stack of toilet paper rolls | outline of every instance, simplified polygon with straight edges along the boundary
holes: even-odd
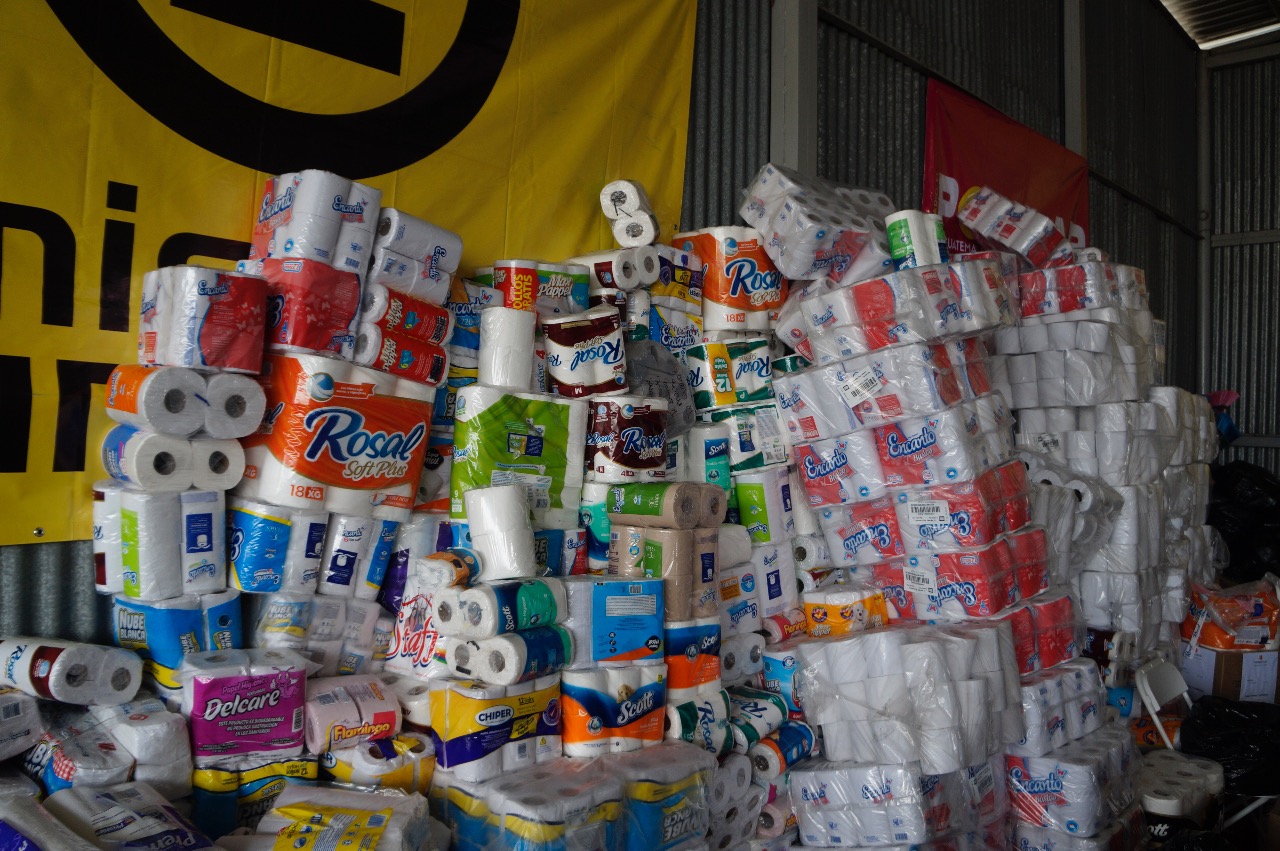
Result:
[[[606,184],[600,191],[600,206],[610,225],[615,241],[624,248],[652,245],[659,236],[660,230],[658,222],[644,188],[639,182],[630,180],[615,180]]]

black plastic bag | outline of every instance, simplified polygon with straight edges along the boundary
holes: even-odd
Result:
[[[1242,461],[1234,461],[1214,468],[1208,523],[1220,531],[1229,544],[1230,560],[1226,573],[1234,584],[1260,579],[1268,572],[1280,574],[1280,479],[1262,467]]]
[[[1219,834],[1208,831],[1180,831],[1165,841],[1162,846],[1163,851],[1236,851],[1238,847]]]
[[[1234,701],[1207,695],[1196,702],[1190,714],[1183,722],[1180,731],[1182,751],[1187,754],[1204,757],[1219,762],[1224,770],[1226,791],[1232,794],[1250,796],[1270,796],[1280,794],[1280,773],[1275,769],[1280,763],[1280,706],[1274,704]]]

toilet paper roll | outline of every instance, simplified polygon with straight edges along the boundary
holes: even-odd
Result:
[[[763,654],[765,646],[764,637],[757,633],[742,633],[727,637],[723,640],[721,648],[721,680],[727,683],[733,682],[754,681],[763,670]]]
[[[633,249],[625,248],[618,250],[602,251],[570,258],[565,263],[586,266],[590,271],[592,282],[605,289],[632,290],[642,285],[642,272],[637,265],[637,255]],[[649,276],[646,269],[643,276]]]
[[[360,322],[374,325],[386,332],[440,346],[447,345],[451,338],[454,325],[454,314],[447,308],[388,288],[379,284],[370,284],[365,287],[361,302]]]
[[[624,219],[653,211],[650,202],[642,184],[632,180],[621,179],[608,182],[600,191],[600,204],[605,216],[611,220]]]
[[[719,541],[719,563],[723,565],[736,565],[751,561],[752,545],[749,532],[742,526],[738,524],[722,524],[720,528]]]
[[[709,527],[718,526],[724,523],[728,506],[728,501],[725,491],[717,485],[708,483],[700,487],[701,501],[701,508],[698,527]]]
[[[205,433],[214,438],[231,439],[245,437],[257,430],[265,412],[266,400],[261,386],[249,376],[221,373],[209,377],[202,397],[205,403],[203,425]]]
[[[183,437],[192,434],[204,425],[205,415],[202,399],[206,392],[205,380],[198,372],[178,367],[150,368],[133,364],[122,364],[114,369],[108,379],[105,390],[105,406],[108,416],[118,423],[158,433]],[[243,379],[256,386],[251,379]]]
[[[532,577],[537,569],[537,561],[525,487],[521,485],[502,485],[492,487],[467,490],[464,499],[471,536],[471,547],[479,557],[484,570],[483,577],[486,581]]]
[[[781,727],[752,746],[748,754],[752,761],[754,778],[758,781],[769,780],[779,777],[789,770],[798,762],[812,753],[815,742],[814,732],[808,725],[798,721],[786,721]]]
[[[184,594],[199,594],[220,591],[226,587],[226,551],[225,542],[226,526],[224,493],[220,490],[192,490],[178,494],[180,515],[179,543],[181,559],[179,569]]]
[[[142,600],[159,600],[181,596],[184,583],[183,575],[176,562],[185,547],[181,537],[182,511],[178,495],[173,493],[152,493],[125,491],[121,496],[121,543],[124,589],[125,595]]]
[[[635,248],[643,246],[649,246],[659,237],[660,229],[656,216],[650,214],[642,214],[614,220],[611,224],[611,228],[615,241],[624,248]]]
[[[606,506],[611,522],[615,523],[674,529],[693,529],[701,518],[701,496],[699,488],[689,483],[648,483],[646,484],[616,485],[611,487]]]
[[[443,589],[435,604],[435,619],[441,634],[479,639],[563,622],[569,616],[564,583],[554,578],[511,581],[482,585],[464,589]]]
[[[484,682],[505,685],[527,681],[562,669],[573,658],[573,643],[571,634],[560,625],[551,625],[476,641],[450,643],[449,661],[454,670],[464,676],[472,675]]]
[[[752,769],[750,759],[743,754],[735,752],[727,755],[716,771],[708,795],[708,805],[714,815],[725,815],[733,804],[743,801],[752,785]]]
[[[396,209],[383,207],[380,211],[375,246],[392,250],[399,254],[429,263],[429,270],[451,274],[457,271],[462,251],[462,240],[460,236],[441,227]]]
[[[245,467],[245,453],[238,440],[230,439],[197,439],[190,441],[192,464],[192,482],[195,488],[202,490],[227,490],[237,485],[243,476]]]
[[[823,568],[833,567],[832,560],[826,540],[821,535],[797,536],[792,542],[792,550],[796,568],[801,571],[810,572]]]
[[[95,568],[95,590],[102,594],[122,593],[124,589],[122,554],[120,506],[123,484],[114,480],[100,480],[92,485],[93,503],[93,548]]]
[[[619,483],[649,480],[663,480],[667,479],[668,403],[664,400],[624,394],[593,400],[590,409],[587,444],[588,476],[596,481]]]
[[[531,311],[491,305],[480,313],[479,382],[488,386],[508,388],[518,391],[530,391],[529,353],[533,350],[536,314]]]
[[[109,432],[102,445],[103,466],[111,477],[139,489],[154,492],[173,492],[185,490],[192,485],[194,472],[192,446],[189,441],[166,435],[143,431],[128,425],[118,425]]]
[[[180,756],[190,762],[190,745],[186,722],[181,714],[167,710],[160,699],[148,698],[111,706],[95,706],[90,709],[91,716],[102,724],[139,765],[165,765]]]

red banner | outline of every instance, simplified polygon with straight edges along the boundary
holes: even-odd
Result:
[[[973,98],[934,79],[928,83],[926,117],[923,210],[942,214],[950,251],[965,251],[977,249],[966,229],[956,221],[955,214],[969,194],[986,185],[1010,199],[1027,205],[1050,217],[1076,248],[1088,245],[1088,163],[1082,157]]]

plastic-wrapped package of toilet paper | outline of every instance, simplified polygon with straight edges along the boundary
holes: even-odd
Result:
[[[810,278],[826,274],[838,279],[843,276],[872,274],[891,263],[883,218],[896,209],[886,195],[870,190],[851,188],[801,174],[785,167],[769,163],[762,167],[745,191],[739,212],[746,221],[766,236],[765,247],[781,271],[790,277]]]
[[[1026,206],[1016,204],[988,187],[982,187],[979,192],[969,198],[957,212],[957,218],[971,231],[978,242],[995,250],[1011,250],[1038,269],[1066,265],[1074,259],[1068,241],[1047,217]]]
[[[7,662],[0,674],[0,686],[13,688],[31,696],[84,706],[97,704],[110,705],[128,702],[132,699],[141,682],[142,663],[136,654],[126,650],[45,638],[9,637],[0,641],[0,650]]]
[[[874,588],[843,585],[836,585],[825,589],[804,592],[802,596],[804,610],[806,614],[808,634],[816,637],[847,634],[862,631],[884,625],[887,619],[883,593]]]
[[[382,790],[378,793],[319,786],[289,784],[276,797],[274,808],[264,815],[258,825],[256,834],[224,836],[217,841],[229,851],[264,851],[279,841],[294,843],[312,841],[324,848],[348,841],[364,844],[374,851],[411,851],[433,842],[426,799],[417,793],[397,793],[393,790]]]
[[[734,476],[734,488],[741,525],[746,526],[754,544],[780,543],[789,540],[794,534],[789,468],[783,464],[756,471],[740,473]]]
[[[727,754],[734,744],[730,722],[730,706],[728,693],[721,689],[711,687],[701,691],[694,691],[685,697],[672,699],[668,688],[668,700],[666,710],[665,737],[670,740],[681,740],[692,744],[716,756]]]
[[[385,207],[381,210],[374,247],[388,249],[406,257],[411,258],[427,265],[428,278],[437,279],[441,273],[451,274],[457,271],[462,251],[462,239],[457,234],[400,210]]]
[[[185,655],[178,675],[183,683],[183,714],[189,718],[194,754],[198,759],[263,751],[282,751],[288,754],[301,754],[305,693],[306,661],[291,650],[256,649],[247,651],[221,650]]]
[[[435,764],[434,746],[428,736],[418,733],[402,733],[391,739],[377,739],[356,747],[332,751],[321,757],[321,768],[338,782],[368,788],[394,789],[426,795],[429,791]]]
[[[420,559],[413,564],[407,577],[386,657],[386,670],[426,680],[448,675],[445,654],[447,642],[438,632],[432,616],[432,598],[438,586],[434,584],[429,571],[422,567],[424,560]]]
[[[135,652],[143,659],[146,674],[164,688],[175,689],[182,687],[176,673],[185,654],[205,650],[234,649],[242,646],[241,604],[238,590],[230,589],[222,592],[197,596],[190,595],[153,602],[138,601],[116,594],[112,602],[112,639],[119,647]]]
[[[665,659],[668,670],[668,702],[682,699],[687,696],[714,689],[720,682],[720,658],[721,630],[719,617],[681,621],[673,621],[665,623],[664,636]]]
[[[329,516],[323,511],[292,509],[233,496],[228,501],[227,524],[229,537],[228,556],[232,585],[244,591],[267,593],[278,591],[314,591],[317,587]]]
[[[140,364],[186,367],[201,371],[226,371],[256,374],[261,364],[268,284],[260,277],[192,266],[175,266],[153,271],[145,278],[138,352]]]
[[[35,745],[44,731],[38,711],[38,705],[33,697],[13,688],[0,688],[0,758],[7,759],[16,755]]]
[[[192,370],[175,367],[148,368],[141,365],[123,364],[114,369],[108,379],[105,391],[105,408],[110,418],[119,423],[159,433],[185,437],[204,427],[205,405],[200,401],[207,389],[204,377]]]
[[[722,683],[726,685],[738,685],[757,682],[763,670],[763,655],[765,644],[764,636],[754,633],[745,633],[724,638],[721,647],[721,671]]]
[[[752,632],[761,628],[762,620],[756,567],[748,562],[722,570],[719,579],[720,611],[722,632],[725,637]]]
[[[330,510],[398,521],[407,520],[421,472],[428,437],[421,402],[381,394],[364,378],[382,375],[332,359],[310,356],[270,356],[265,359],[262,381],[270,409],[279,411],[259,433],[245,439],[247,467],[237,495],[290,507]]]
[[[577,757],[627,752],[659,743],[663,740],[666,699],[666,670],[664,665],[588,669],[564,672],[561,683],[563,727],[563,744],[565,755]]]
[[[601,482],[622,483],[667,479],[667,418],[668,404],[665,400],[625,395],[595,399],[590,402],[587,441],[588,479]]]
[[[127,781],[134,766],[134,761],[107,730],[83,710],[46,704],[40,708],[40,725],[42,732],[36,745],[24,754],[21,768],[27,775],[41,784],[47,794],[78,786],[89,787],[109,786]]]
[[[459,389],[456,406],[457,421],[451,483],[451,516],[456,520],[466,519],[463,494],[473,489],[513,483],[523,484],[530,492],[530,508],[535,510],[575,508],[563,502],[566,489],[582,487],[583,479],[580,448],[586,443],[587,405],[582,401],[552,398],[538,394],[514,394],[498,389],[474,385]]]
[[[43,804],[47,810],[82,838],[103,849],[150,847],[157,843],[173,842],[190,849],[217,848],[214,844],[172,806],[156,789],[144,782],[129,782],[102,788],[68,788],[51,795]]]
[[[657,746],[628,754],[618,760],[618,769],[623,785],[623,820],[626,825],[624,840],[619,847],[628,851],[647,849],[666,851],[699,840],[707,830],[708,810],[707,801],[716,763],[714,757],[682,742],[665,742]]]
[[[506,685],[528,682],[561,670],[572,660],[574,653],[572,633],[560,625],[549,625],[484,639],[464,641],[451,639],[446,648],[446,660],[450,671],[456,676],[477,678],[485,682]]]
[[[193,773],[192,821],[207,835],[223,836],[239,828],[255,828],[263,814],[269,811],[284,788],[295,784],[314,787],[318,776],[317,758],[311,755],[285,756],[270,753],[230,757],[202,762]]]
[[[390,331],[371,323],[361,323],[355,338],[352,357],[354,363],[430,387],[435,387],[445,382],[448,376],[449,354],[442,346]]]
[[[447,636],[480,639],[551,624],[563,623],[569,614],[565,585],[558,578],[544,578],[489,583],[468,588],[448,587],[439,589],[433,598],[433,617],[441,633]]]
[[[561,741],[559,733],[561,688],[559,674],[534,678],[531,686],[498,686],[470,680],[436,680],[431,683],[432,735],[439,767],[467,782],[482,782],[500,776],[504,770],[504,759],[510,758],[512,747],[527,754],[527,764],[552,760],[561,755]]]
[[[358,276],[351,272],[336,269],[321,261],[291,258],[269,258],[263,262],[262,274],[266,278],[267,300],[271,308],[266,318],[266,349],[273,352],[329,352],[350,355],[354,345],[354,330],[360,309],[361,288]]]
[[[625,349],[619,314],[613,308],[601,305],[581,313],[541,318],[542,333],[547,347],[547,373],[550,391],[557,395],[573,398],[626,391],[627,385]]]
[[[874,499],[884,494],[885,478],[873,433],[868,429],[839,437],[795,445],[796,472],[804,490],[800,496],[811,506],[833,505]]]
[[[776,314],[786,294],[784,280],[765,250],[766,239],[754,228],[718,227],[699,231],[675,234],[670,243],[680,250],[695,253],[703,260],[703,317],[707,330],[769,330],[771,314]]]
[[[766,618],[787,612],[799,605],[799,594],[796,581],[796,571],[793,551],[789,541],[779,544],[761,544],[753,546],[751,561],[756,570],[759,588],[758,592],[762,618]]]
[[[878,561],[903,555],[905,550],[899,529],[895,502],[887,496],[871,501],[835,507],[825,507],[818,514],[835,565],[873,564]]]
[[[569,617],[561,624],[572,635],[574,654],[568,669],[657,664],[663,660],[664,583],[659,579],[581,576],[565,578],[564,585]]]
[[[365,675],[313,679],[306,683],[305,739],[308,750],[314,753],[353,747],[372,740],[392,738],[399,733],[402,717],[399,701],[376,676]]]

